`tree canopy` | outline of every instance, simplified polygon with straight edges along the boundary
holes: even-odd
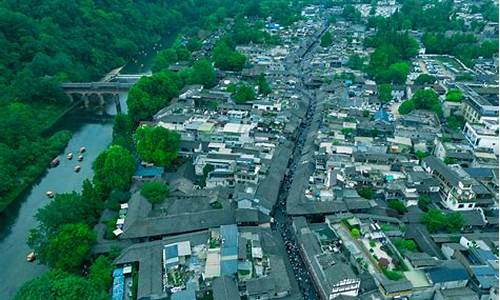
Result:
[[[426,84],[432,84],[436,82],[436,77],[428,74],[421,74],[415,79],[414,83],[419,85]]]
[[[161,71],[149,77],[142,77],[129,91],[127,100],[127,104],[130,117],[135,121],[144,120],[148,119],[168,104],[173,97],[178,95],[179,90],[182,84],[179,79],[173,72]]]
[[[134,137],[136,144],[136,148],[140,158],[144,161],[153,163],[158,166],[169,167],[176,158],[177,156],[180,141],[180,137],[177,132],[166,129],[160,126],[150,127],[152,126],[142,126],[137,129]]]
[[[462,101],[464,96],[463,95],[462,91],[458,89],[451,89],[447,92],[446,97],[446,101],[451,102],[460,102]]]
[[[358,70],[362,70],[364,66],[364,59],[360,56],[358,54],[354,54],[350,56],[347,64],[351,69]]]
[[[458,212],[454,212],[446,214],[438,209],[429,209],[422,217],[422,222],[426,225],[428,230],[431,232],[447,231],[448,232],[456,232],[460,231],[464,224],[464,220],[462,215]]]
[[[380,100],[384,103],[386,103],[392,100],[392,88],[390,84],[380,84],[382,85],[378,85],[378,95]]]
[[[256,96],[253,87],[250,86],[246,84],[241,84],[237,89],[234,95],[234,98],[235,102],[240,104],[243,103],[254,100]]]
[[[42,262],[53,268],[64,271],[75,272],[79,271],[84,261],[88,258],[91,248],[95,242],[96,238],[95,234],[88,225],[80,223],[63,225],[60,230],[49,239],[46,244],[35,245],[35,252]]]
[[[196,61],[193,65],[189,82],[191,84],[202,84],[206,88],[211,88],[215,86],[217,82],[216,74],[211,62],[206,59],[201,59]]]
[[[418,89],[415,93],[410,100],[407,100],[401,104],[398,110],[400,114],[406,114],[410,112],[415,109],[420,109],[429,110],[435,112],[438,116],[442,116],[442,110],[437,93],[432,89]]]
[[[228,45],[226,41],[218,42],[213,51],[213,59],[216,67],[222,70],[229,71],[241,71],[245,65],[246,59],[244,55],[233,49]]]
[[[320,42],[320,46],[323,47],[328,47],[332,45],[333,43],[333,39],[332,35],[328,30],[321,38]]]
[[[147,182],[142,186],[141,191],[141,195],[147,199],[147,200],[153,204],[155,204],[163,202],[166,197],[168,196],[169,190],[168,186],[161,182],[155,181],[151,181],[153,182]]]
[[[134,158],[128,150],[118,145],[112,145],[105,151],[100,154],[96,159],[94,163],[94,169],[95,173],[94,178],[94,182],[100,190],[108,192],[114,189],[120,190],[124,190],[128,189],[132,177],[136,169],[136,163]]]
[[[110,298],[107,295],[106,290],[102,290],[91,281],[82,277],[58,271],[51,271],[39,277],[37,277],[25,283],[17,293],[14,299],[17,300],[66,300],[81,299],[104,300]]]
[[[259,94],[266,95],[270,94],[272,91],[272,90],[265,77],[262,73],[257,76],[257,80],[258,90]]]
[[[115,116],[113,126],[113,134],[112,138],[113,144],[121,146],[132,152],[133,144],[132,136],[135,127],[134,122],[131,117],[127,114],[119,114]]]

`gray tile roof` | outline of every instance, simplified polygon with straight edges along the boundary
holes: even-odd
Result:
[[[164,217],[144,218],[138,220],[125,229],[123,235],[122,233],[121,238],[135,238],[176,234],[196,231],[235,223],[234,209],[228,208],[216,209],[205,211],[174,215]]]
[[[240,298],[238,287],[236,282],[233,278],[226,276],[222,276],[224,277],[219,277],[214,280],[212,285],[213,295],[214,300],[231,300]]]
[[[259,184],[256,191],[255,197],[261,201],[260,204],[264,206],[266,209],[271,210],[276,202],[281,184],[287,167],[289,158],[292,152],[292,144],[287,142],[286,144],[280,146],[276,149],[269,167],[269,171],[267,175]]]

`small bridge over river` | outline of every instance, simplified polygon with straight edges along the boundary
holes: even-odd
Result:
[[[106,100],[110,99],[116,103],[119,103],[119,94],[126,92],[143,76],[151,76],[151,73],[146,73],[144,74],[116,74],[112,76],[106,76],[103,80],[96,82],[92,82],[74,83],[70,82],[61,84],[61,87],[69,98],[71,102],[80,101],[84,101],[86,108],[92,102],[98,102],[99,105],[104,105]]]

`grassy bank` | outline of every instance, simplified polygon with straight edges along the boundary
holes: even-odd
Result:
[[[43,141],[45,147],[42,155],[38,156],[35,162],[28,167],[19,172],[17,180],[17,184],[15,188],[11,190],[0,198],[0,213],[4,211],[7,207],[18,199],[26,190],[32,186],[47,169],[52,159],[64,150],[64,149],[70,140],[72,135],[69,131],[59,131],[49,138]]]
[[[44,174],[53,158],[63,151],[70,140],[72,135],[70,131],[59,131],[46,138],[41,138],[31,142],[32,154],[33,158],[27,166],[21,169],[16,171],[15,186],[0,197],[0,213],[2,213],[9,205],[13,203]],[[35,123],[39,125],[38,129],[41,132],[46,131],[52,127],[71,107],[70,105],[49,105],[35,104],[29,106],[35,113],[36,118]]]

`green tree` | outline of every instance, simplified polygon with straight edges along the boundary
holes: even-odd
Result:
[[[462,94],[461,90],[455,89],[451,89],[447,92],[446,97],[446,101],[451,102],[462,102],[463,98],[463,92]]]
[[[141,191],[141,195],[147,199],[147,200],[153,204],[157,204],[162,202],[164,201],[166,197],[168,197],[169,190],[168,186],[161,182],[155,181],[151,181],[153,182],[147,182],[142,186]]]
[[[132,177],[136,169],[136,163],[134,158],[130,152],[121,146],[113,145],[106,150],[99,154],[99,155],[94,162],[94,169],[95,173],[94,178],[94,183],[100,191],[108,192],[114,189],[123,190],[128,189]]]
[[[415,152],[415,156],[416,156],[418,160],[421,160],[426,157],[430,155],[428,154],[430,153],[426,152],[419,150],[418,150]]]
[[[402,103],[401,104],[398,109],[399,114],[400,114],[404,115],[409,113],[415,109],[415,105],[413,101],[411,100],[407,100]]]
[[[272,90],[267,81],[264,75],[262,73],[257,76],[257,80],[258,90],[260,94],[267,95],[271,93],[272,91]]]
[[[400,63],[395,63],[390,65],[389,68],[389,77],[390,81],[395,83],[398,84],[404,84],[410,71],[410,67],[408,63],[406,62],[398,62]]]
[[[246,57],[240,53],[230,48],[226,42],[222,41],[222,42],[217,43],[213,51],[213,59],[216,67],[222,70],[231,71],[241,71],[244,66],[246,61]]]
[[[95,234],[89,226],[85,224],[80,223],[76,224],[67,224],[61,227],[60,231],[48,240],[47,244],[40,248],[35,248],[35,252],[40,257],[40,261],[55,269],[72,272],[78,272],[86,259],[88,258],[91,248],[95,242],[96,238]]]
[[[239,104],[254,100],[256,96],[253,87],[244,84],[240,86],[239,86],[235,94],[234,93],[234,98],[235,102]]]
[[[351,234],[354,238],[358,239],[356,238],[360,238],[361,234],[360,230],[356,228],[352,228],[351,230]]]
[[[134,137],[136,144],[136,148],[140,158],[144,161],[153,163],[159,166],[169,167],[176,158],[178,152],[180,141],[180,135],[174,131],[166,129],[160,126],[150,127],[152,126],[142,126],[137,129]]]
[[[175,50],[171,48],[167,48],[158,52],[154,59],[154,62],[152,70],[155,72],[158,72],[163,70],[167,70],[170,65],[178,61],[178,57],[176,52]]]
[[[359,22],[361,19],[361,14],[353,5],[349,4],[346,5],[345,4],[341,15],[348,20],[355,22]]]
[[[154,74],[153,76],[147,77],[142,77],[129,91],[127,99],[127,103],[129,115],[135,122],[149,118],[167,105],[173,97],[178,95],[179,90],[181,83],[175,74],[171,72],[162,71]]]
[[[202,47],[202,43],[198,38],[194,37],[189,39],[186,45],[186,48],[191,52],[197,51],[201,49]]]
[[[90,281],[82,277],[58,271],[51,271],[33,279],[23,284],[16,294],[14,300],[66,300],[81,299],[104,300],[109,298],[105,291],[100,290]]]
[[[445,119],[448,127],[454,130],[461,130],[464,126],[466,122],[465,118],[462,116],[457,115],[453,115]]]
[[[320,46],[323,47],[328,47],[332,45],[333,43],[333,39],[332,35],[328,30],[321,38],[320,42]]]
[[[413,252],[417,251],[417,247],[416,243],[412,240],[400,239],[396,239],[394,243],[394,244],[399,251],[403,254],[408,251]]]
[[[444,158],[444,163],[449,165],[452,164],[457,164],[458,162],[457,158],[449,157],[448,156]]]
[[[192,84],[201,84],[207,88],[211,88],[215,86],[217,82],[216,74],[211,62],[206,59],[201,59],[196,61],[193,65],[190,76],[189,83]]]
[[[75,192],[71,193],[57,194],[53,200],[45,206],[39,209],[35,216],[40,225],[40,229],[50,234],[53,234],[59,231],[61,227],[67,224],[75,223],[83,221],[90,225],[95,224],[99,215],[99,204],[92,199],[85,199],[80,195]],[[90,184],[90,182],[86,180],[86,184]]]
[[[446,231],[449,232],[456,232],[460,231],[464,224],[464,220],[462,215],[458,212],[455,212],[448,214],[443,213],[440,209],[429,209],[422,217],[422,221],[430,232]]]
[[[439,116],[443,115],[442,114],[442,110],[437,93],[431,89],[418,89],[415,93],[410,100],[403,102],[398,111],[402,114],[406,114],[415,109],[419,109],[430,110],[434,112]]]
[[[370,187],[365,187],[357,189],[358,194],[363,198],[368,199],[373,199],[374,195],[374,192],[372,188]]]
[[[436,77],[428,74],[421,74],[415,79],[414,83],[419,85],[428,84],[432,84],[436,82]]]
[[[401,215],[407,212],[407,209],[403,202],[400,201],[396,199],[394,199],[388,201],[388,206],[393,209],[397,211]]]
[[[378,85],[378,91],[379,99],[384,103],[386,103],[392,100],[392,88],[390,84],[380,84],[382,85]]]
[[[189,50],[184,46],[177,46],[175,49],[176,54],[179,61],[187,61],[191,59],[191,54]]]
[[[350,56],[347,64],[351,69],[358,70],[362,70],[364,65],[364,59],[360,56],[358,54],[354,54]]]
[[[429,207],[429,206],[432,202],[431,198],[427,195],[420,195],[418,199],[418,206],[421,210],[426,211],[428,211]]]
[[[99,290],[104,291],[108,291],[111,286],[113,279],[112,274],[114,267],[113,263],[105,256],[101,255],[94,262],[91,266],[90,269],[89,279]]]
[[[133,145],[132,134],[134,130],[134,123],[132,119],[129,115],[125,114],[119,114],[114,118],[113,129],[113,144],[121,146],[129,150],[133,150]]]

